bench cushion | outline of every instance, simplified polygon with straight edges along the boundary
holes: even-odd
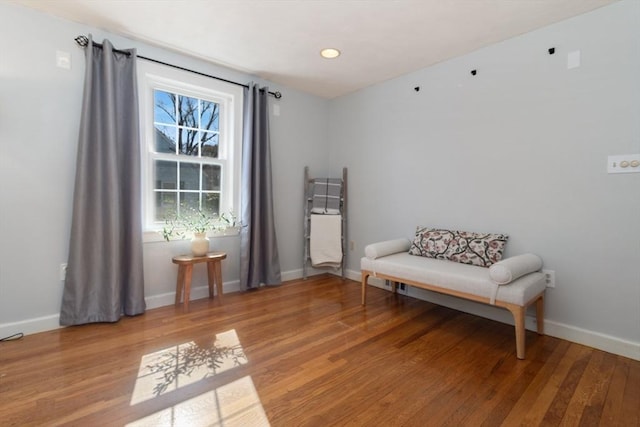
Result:
[[[540,272],[531,273],[518,278],[507,285],[500,286],[491,279],[488,268],[481,267],[449,261],[423,257],[412,256],[406,253],[397,253],[375,259],[365,257],[361,258],[361,269],[370,271],[374,276],[379,273],[397,278],[436,286],[474,295],[492,300],[494,295],[496,300],[519,305],[524,305],[546,288],[545,276]]]

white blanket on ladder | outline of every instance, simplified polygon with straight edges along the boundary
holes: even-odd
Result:
[[[311,220],[310,243],[310,252],[311,262],[313,267],[329,267],[340,268],[342,260],[342,215],[317,215],[311,214]]]

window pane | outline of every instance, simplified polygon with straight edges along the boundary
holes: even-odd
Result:
[[[219,144],[219,134],[210,132],[201,132],[200,135],[202,151],[202,157],[207,157],[218,158]]]
[[[199,204],[199,193],[194,193],[180,192],[180,209],[181,215],[187,215],[185,216],[193,215],[193,213],[198,211],[200,207]]]
[[[158,90],[154,90],[154,122],[158,123],[171,124],[176,125],[175,114],[175,105],[176,95]]]
[[[156,192],[155,209],[155,221],[164,221],[168,218],[175,217],[177,210],[177,194],[174,192]]]
[[[160,160],[156,160],[154,165],[155,175],[155,189],[177,189],[177,162],[166,161]]]
[[[178,124],[182,126],[197,128],[198,126],[198,99],[179,95],[178,116]]]
[[[221,171],[221,167],[218,165],[203,165],[202,173],[203,175],[203,191],[220,191]]]
[[[219,215],[220,196],[218,193],[203,193],[203,203],[202,210],[210,216]]]
[[[180,190],[200,190],[200,165],[191,163],[180,163]]]
[[[198,156],[198,131],[189,129],[179,129],[178,137],[179,153],[194,156]]]
[[[177,128],[173,126],[155,125],[154,137],[155,145],[155,151],[159,153],[175,153],[176,143],[176,136]]]
[[[201,121],[200,128],[204,130],[219,131],[219,104],[212,102],[203,100],[201,103]]]

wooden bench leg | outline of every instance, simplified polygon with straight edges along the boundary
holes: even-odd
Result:
[[[362,282],[361,287],[362,299],[361,303],[364,307],[366,304],[366,293],[367,283],[369,275],[369,273],[363,271],[362,274]]]
[[[527,308],[515,305],[510,305],[506,307],[512,314],[514,318],[515,327],[516,347],[516,354],[518,359],[525,359],[525,336],[526,332],[525,327],[525,317],[526,309]]]
[[[544,335],[544,294],[541,294],[539,298],[537,299],[536,304],[536,310],[537,330],[538,335]]]

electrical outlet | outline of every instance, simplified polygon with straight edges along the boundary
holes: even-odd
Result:
[[[67,265],[66,263],[62,263],[59,267],[59,279],[60,281],[64,281],[66,277]]]
[[[607,170],[609,174],[624,173],[640,173],[640,154],[629,154],[627,155],[618,155],[608,156],[608,166]]]
[[[353,251],[355,246],[355,243],[352,239],[350,242],[350,251]]]
[[[404,283],[398,282],[396,285],[396,291],[402,293],[406,292],[407,290],[407,285]],[[392,283],[390,280],[385,280],[384,282],[384,286],[390,289],[391,289]]]
[[[551,270],[542,270],[542,271],[545,276],[546,286],[550,288],[555,288],[555,271]]]

